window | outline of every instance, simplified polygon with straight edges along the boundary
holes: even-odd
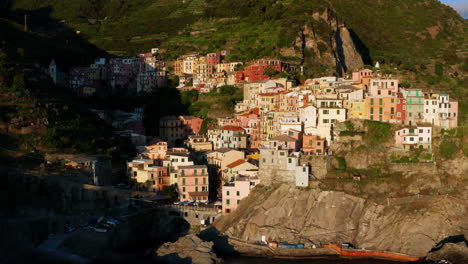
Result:
[[[317,144],[317,146],[321,146],[321,142],[318,141]]]
[[[327,119],[323,119],[323,123],[329,123],[329,120]]]
[[[240,191],[236,191],[236,195],[239,196],[240,196]]]
[[[423,138],[421,137],[419,137],[419,141],[422,142],[423,140]]]
[[[186,188],[184,187],[182,187],[182,192],[185,192],[186,190]]]
[[[323,110],[323,114],[326,115],[330,114],[329,113],[329,110]]]
[[[288,158],[288,163],[292,163],[292,159],[290,158]]]
[[[203,184],[206,184],[206,178],[203,178]]]
[[[383,108],[381,107],[379,107],[379,113],[380,115],[383,114]]]
[[[401,113],[399,112],[397,112],[397,117],[401,117]]]
[[[226,191],[226,195],[229,196],[230,195],[230,191]]]
[[[186,183],[186,181],[184,177],[182,180],[182,185],[185,185]]]
[[[373,105],[374,103],[374,99],[372,97],[370,100],[370,104]]]
[[[412,137],[410,137],[410,141],[414,141],[414,138]]]
[[[195,178],[195,184],[198,184],[198,178]]]
[[[195,187],[195,192],[198,192],[198,186]]]
[[[230,204],[230,200],[228,198],[226,201],[227,206],[228,205]]]
[[[306,172],[306,168],[304,166],[303,168],[303,172]]]
[[[137,175],[137,172],[135,170],[133,174],[136,178]]]
[[[371,115],[374,114],[374,108],[372,106],[370,109],[370,113]]]
[[[381,97],[379,100],[379,105],[383,105],[383,99]]]
[[[340,114],[340,110],[337,110],[337,114],[339,115]]]
[[[239,205],[240,204],[240,200],[237,200],[237,204]]]

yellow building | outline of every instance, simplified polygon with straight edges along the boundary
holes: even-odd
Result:
[[[350,103],[349,114],[349,118],[352,119],[366,119],[366,103],[364,102],[352,102]]]

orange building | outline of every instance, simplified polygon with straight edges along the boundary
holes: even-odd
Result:
[[[387,97],[365,97],[366,109],[367,113],[366,114],[366,118],[370,120],[385,122],[391,122],[396,121],[396,108],[397,98],[393,96]]]
[[[326,139],[320,137],[316,135],[305,134],[303,137],[302,151],[305,153],[316,154],[324,154],[325,151],[327,146],[326,145]]]

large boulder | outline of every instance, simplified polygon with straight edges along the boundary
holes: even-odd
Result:
[[[175,264],[185,263],[190,264],[210,264],[221,263],[221,259],[217,258],[215,254],[212,249],[213,245],[213,242],[204,242],[198,237],[194,234],[189,234],[183,237],[182,237],[173,243],[168,242],[162,245],[157,251],[157,260],[164,263]]]

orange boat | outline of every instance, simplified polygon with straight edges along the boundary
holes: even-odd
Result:
[[[365,250],[353,249],[344,249],[339,246],[340,245],[335,244],[331,244],[329,245],[325,245],[322,247],[332,249],[338,252],[341,256],[355,257],[368,258],[366,257],[377,258],[381,258],[385,259],[401,261],[410,262],[416,262],[421,260],[421,258],[417,257],[413,257],[402,254],[389,252],[382,252]]]

